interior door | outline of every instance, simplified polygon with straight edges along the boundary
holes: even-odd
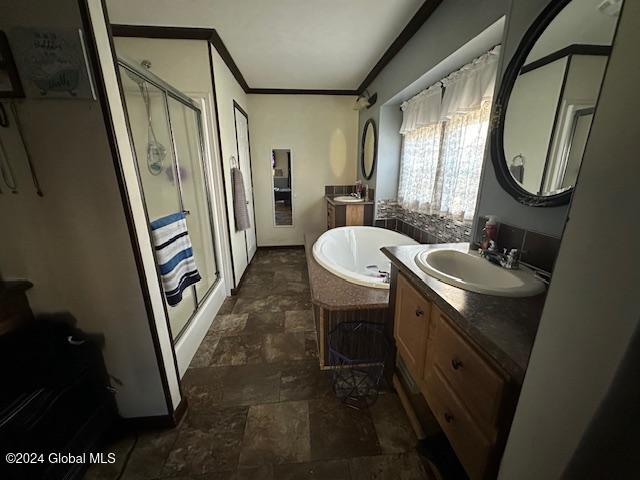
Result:
[[[251,227],[245,231],[247,262],[250,262],[256,251],[257,247],[253,195],[252,175],[249,142],[248,117],[245,111],[238,105],[234,101],[234,112],[236,132],[237,151],[239,167],[242,173],[245,186],[245,190]]]

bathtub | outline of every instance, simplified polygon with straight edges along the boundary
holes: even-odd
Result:
[[[316,261],[327,270],[351,283],[373,288],[388,289],[390,285],[384,282],[378,271],[390,272],[390,260],[380,252],[381,247],[418,244],[414,240],[400,233],[382,228],[361,226],[333,228],[320,236],[313,246],[313,255]]]

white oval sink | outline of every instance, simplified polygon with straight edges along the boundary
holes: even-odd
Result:
[[[363,200],[364,199],[351,196],[339,196],[332,199],[335,201],[347,203],[354,203],[363,202]]]
[[[436,249],[420,252],[415,258],[417,265],[426,273],[447,284],[469,291],[491,295],[511,297],[523,297],[532,296],[542,293],[545,289],[545,284],[534,276],[531,271],[523,268],[518,270],[508,270],[493,264],[474,252],[467,252],[451,249]]]

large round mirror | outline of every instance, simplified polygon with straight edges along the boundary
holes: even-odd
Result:
[[[375,166],[377,153],[377,134],[374,119],[368,119],[364,125],[361,150],[361,162],[362,174],[367,180],[372,178]]]
[[[617,24],[622,2],[603,2],[599,0],[563,0],[549,5],[528,31],[507,69],[497,99],[499,120],[492,134],[492,157],[500,185],[522,203],[534,206],[553,206],[568,202],[577,178],[597,102]]]

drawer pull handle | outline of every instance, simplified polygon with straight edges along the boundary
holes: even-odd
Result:
[[[424,311],[419,307],[417,307],[415,311],[415,315],[418,317],[422,316],[424,313]]]
[[[457,370],[463,366],[463,365],[462,361],[456,359],[452,359],[451,361],[451,365],[454,370]]]
[[[449,423],[453,422],[454,418],[454,416],[447,412],[444,413],[444,418],[447,423]]]

